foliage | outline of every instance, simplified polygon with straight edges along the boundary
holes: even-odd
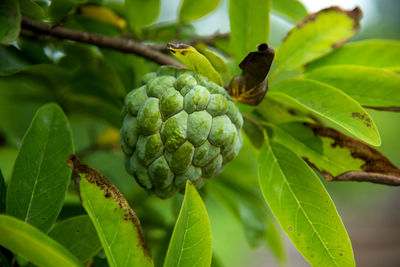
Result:
[[[368,108],[400,112],[400,42],[385,40],[367,40],[348,43],[358,31],[362,11],[358,8],[347,11],[334,6],[309,15],[298,0],[229,0],[230,35],[210,33],[207,37],[198,36],[192,23],[216,9],[221,1],[200,0],[181,0],[177,21],[167,24],[157,22],[161,5],[159,0],[123,0],[113,1],[91,0],[4,0],[0,4],[0,157],[6,159],[0,167],[0,265],[28,266],[32,263],[41,266],[195,266],[223,265],[211,234],[213,218],[206,213],[216,208],[226,209],[241,224],[248,243],[253,247],[267,246],[279,262],[286,262],[279,225],[306,260],[314,266],[356,266],[350,240],[333,202],[317,174],[321,174],[327,181],[364,181],[390,185],[400,185],[400,169],[373,147],[381,145],[381,138]],[[156,71],[163,60],[181,67],[169,51],[191,69],[226,87],[243,115],[243,149],[217,178],[207,181],[199,192],[189,181],[184,191],[169,199],[161,200],[141,189],[125,171],[118,130],[122,123],[121,113],[125,96],[133,89],[139,87],[144,74]],[[270,38],[270,12],[296,24],[275,50],[265,44]],[[188,44],[184,45],[165,45],[175,40]],[[97,169],[81,164],[79,158]]]

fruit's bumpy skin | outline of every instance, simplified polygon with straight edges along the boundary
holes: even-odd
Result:
[[[146,74],[142,79],[142,86],[133,90],[126,96],[123,114],[124,118],[121,130],[121,145],[126,158],[126,170],[133,175],[140,186],[162,198],[167,198],[184,188],[186,180],[191,180],[198,189],[202,186],[205,178],[211,178],[221,173],[227,163],[236,157],[242,146],[241,130],[243,123],[242,116],[225,89],[210,81],[206,78],[190,71],[163,65],[157,72]]]

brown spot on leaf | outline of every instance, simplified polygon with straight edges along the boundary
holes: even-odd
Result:
[[[147,257],[151,257],[150,253],[145,243],[143,234],[139,219],[138,218],[130,206],[125,198],[115,185],[114,185],[98,171],[90,166],[86,165],[80,163],[80,159],[75,155],[70,155],[66,163],[70,167],[74,170],[74,174],[79,178],[74,180],[79,191],[80,174],[83,174],[87,181],[98,186],[104,193],[104,197],[112,199],[118,204],[120,208],[124,210],[124,221],[131,221],[137,232],[138,233],[139,243],[144,252]]]
[[[363,121],[366,126],[370,128],[371,126],[371,121],[372,123],[371,119],[368,118],[366,114],[362,114],[358,112],[354,112],[350,115],[354,118],[358,118]]]
[[[307,124],[308,127],[312,129],[315,135],[326,137],[334,140],[332,147],[340,146],[340,147],[349,149],[352,157],[363,160],[365,163],[360,167],[364,172],[354,171],[350,171],[335,177],[323,170],[318,170],[319,169],[306,158],[305,161],[314,168],[322,173],[325,179],[329,181],[365,181],[382,184],[391,185],[400,185],[400,169],[390,162],[385,156],[375,149],[368,145],[358,140],[348,136],[332,128],[325,127],[322,125],[312,124],[314,125]]]

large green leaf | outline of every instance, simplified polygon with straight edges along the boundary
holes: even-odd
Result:
[[[317,137],[312,130],[301,123],[295,122],[296,123],[278,124],[272,125],[273,135],[273,140],[289,148],[300,156],[304,158],[315,167],[324,172],[328,173],[333,176],[337,176],[348,171],[362,171],[361,166],[365,164],[365,161],[353,157],[350,150],[339,145],[335,146],[335,140],[324,137]]]
[[[55,266],[60,267],[67,267],[82,266],[78,260],[68,250],[45,234],[34,227],[15,218],[4,215],[0,215],[0,245],[27,259],[38,266],[51,267]]]
[[[0,213],[4,213],[6,208],[6,194],[7,190],[5,182],[2,171],[0,168]]]
[[[368,106],[379,107],[395,106],[400,107],[400,75],[393,72],[382,69],[352,65],[339,65],[335,66],[328,66],[317,69],[311,72],[306,73],[305,77],[323,82],[339,89],[352,97],[362,105]]]
[[[345,228],[330,197],[317,176],[313,172],[296,154],[280,144],[266,141],[259,158],[259,183],[266,201],[283,229],[303,256],[309,261],[312,266],[356,266],[350,241]]]
[[[288,103],[295,101],[321,117],[327,119],[350,132],[362,140],[372,145],[379,146],[381,142],[379,134],[375,124],[367,112],[354,100],[339,90],[330,86],[316,81],[304,79],[292,79],[279,83],[270,93],[271,95],[280,94],[280,97],[285,98]]]
[[[73,150],[71,131],[69,123],[65,115],[59,106],[55,104],[47,104],[38,110],[21,144],[12,175],[9,183],[7,197],[7,213],[25,221],[45,232],[53,225],[61,209],[67,189],[70,178],[71,171],[65,164],[66,160]]]
[[[108,262],[111,267],[126,266],[153,266],[153,262],[144,242],[142,231],[139,220],[125,198],[117,188],[98,171],[86,165],[82,165],[77,157],[71,156],[68,161],[68,165],[73,168],[75,173],[80,177],[78,184],[83,206],[91,219],[97,232],[107,258]]]
[[[386,68],[395,71],[400,71],[400,42],[392,40],[367,40],[347,44],[335,50],[331,53],[323,57],[308,64],[306,70],[312,70],[319,67],[329,65],[345,65],[349,64],[354,65],[359,65],[380,68]]]
[[[19,3],[17,0],[2,0],[0,3],[0,44],[11,44],[15,40],[16,40],[19,34],[20,30],[20,23],[21,17]]]
[[[61,244],[66,248],[76,257],[82,262],[85,262],[89,259],[94,256],[99,252],[101,248],[101,244],[95,229],[91,220],[88,215],[82,215],[80,216],[72,217],[65,220],[56,223],[53,228],[49,231],[48,235]]]
[[[231,42],[230,44],[232,51],[236,58],[237,63],[241,62],[248,53],[254,51],[259,44],[268,42],[269,32],[269,14],[271,6],[270,0],[250,0],[246,1],[240,0],[231,0],[229,3],[229,13],[231,33]]]
[[[297,69],[306,63],[322,56],[332,51],[334,47],[343,43],[352,37],[358,29],[361,12],[358,8],[351,11],[345,11],[337,7],[332,7],[310,15],[292,29],[283,41],[276,54],[274,70],[271,74],[271,79],[279,72]]]
[[[272,0],[272,11],[289,19],[295,22],[296,22],[304,18],[307,14],[307,10],[301,2],[297,0]]]
[[[125,12],[127,16],[128,24],[131,29],[138,29],[145,25],[147,25],[153,22],[157,19],[160,9],[160,0],[125,0]]]
[[[212,257],[211,229],[207,212],[204,203],[193,185],[188,181],[186,185],[185,195],[179,215],[174,228],[165,260],[164,265],[166,267],[175,266],[173,267],[194,266],[210,266]]]
[[[182,21],[190,21],[198,19],[204,16],[212,11],[218,6],[221,1],[222,0],[183,0],[180,10],[179,15],[179,20]]]

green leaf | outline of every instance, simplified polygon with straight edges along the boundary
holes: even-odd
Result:
[[[240,0],[231,0],[229,3],[229,13],[231,33],[231,42],[230,44],[232,51],[236,58],[236,62],[238,63],[242,61],[248,53],[254,51],[259,44],[268,42],[269,32],[269,14],[271,7],[271,0],[250,0],[246,1]]]
[[[9,184],[7,196],[7,213],[35,226],[42,231],[47,232],[55,221],[61,209],[66,193],[71,173],[65,164],[68,157],[73,151],[71,131],[69,123],[65,115],[59,106],[55,104],[47,104],[38,110],[31,124],[22,141]]]
[[[95,229],[91,220],[88,215],[81,215],[64,220],[56,223],[53,228],[49,231],[48,235],[69,250],[73,255],[79,259],[82,263],[85,262],[94,256],[99,252],[101,248],[101,244]]]
[[[391,162],[385,156],[375,149],[362,142],[344,134],[332,128],[326,127],[321,124],[309,124],[305,125],[295,124],[279,125],[282,130],[281,132],[274,127],[273,138],[291,149],[306,160],[308,164],[321,173],[326,180],[331,181],[344,181],[348,180],[352,181],[369,182],[379,180],[384,184],[391,185],[395,185],[400,177],[400,169]]]
[[[352,65],[338,65],[336,66],[328,66],[316,69],[316,70],[306,73],[305,77],[323,82],[339,89],[348,95],[352,97],[362,105],[368,106],[379,107],[395,106],[400,107],[400,75],[390,71],[376,68]]]
[[[331,7],[310,15],[306,18],[290,31],[278,49],[275,59],[275,68],[271,74],[270,80],[279,72],[288,71],[299,68],[306,63],[322,56],[333,50],[333,48],[342,44],[353,36],[357,31],[359,27],[359,20],[362,12],[357,8],[351,11],[345,11],[337,7]]]
[[[18,38],[20,31],[20,26],[21,16],[20,11],[19,2],[15,0],[2,0],[0,3],[0,44],[10,44]]]
[[[180,10],[179,15],[179,21],[190,21],[198,19],[204,16],[212,11],[218,6],[221,1],[222,0],[183,0]]]
[[[400,71],[400,42],[392,40],[367,40],[347,44],[335,50],[331,53],[319,59],[309,63],[306,67],[307,71],[323,66],[332,65],[359,65],[380,68],[385,68],[396,72]]]
[[[80,164],[79,159],[75,156],[71,156],[67,163],[80,178],[78,184],[83,206],[91,219],[97,232],[107,258],[108,262],[111,267],[126,266],[153,266],[153,262],[144,242],[142,231],[139,220],[125,198],[117,188],[98,171],[86,165]]]
[[[204,203],[193,185],[188,181],[186,185],[185,194],[181,209],[173,231],[166,257],[164,264],[165,267],[174,266],[174,267],[187,266],[210,266],[212,257],[211,229],[207,212]]]
[[[197,43],[194,47],[207,58],[212,65],[218,73],[223,74],[227,74],[228,72],[228,68],[226,63],[222,57],[216,52],[211,48],[209,47],[204,43]]]
[[[22,15],[30,17],[34,19],[44,19],[46,15],[42,7],[35,2],[31,0],[19,0],[21,12]]]
[[[13,46],[0,46],[0,76],[4,76],[12,74],[17,72],[25,68],[30,65],[30,63],[18,49]]]
[[[313,172],[296,154],[280,144],[264,142],[265,144],[261,152],[259,160],[259,183],[265,199],[279,223],[301,254],[309,261],[312,266],[355,266],[354,256],[348,235],[332,201],[319,179]]]
[[[127,17],[128,24],[131,29],[138,29],[145,25],[147,25],[153,22],[157,19],[160,9],[160,0],[125,0],[125,10]]]
[[[183,64],[196,73],[198,73],[206,77],[217,84],[222,85],[223,83],[221,78],[218,72],[214,68],[206,57],[197,51],[194,47],[184,44],[177,44],[169,43],[168,46],[169,49]]]
[[[65,248],[42,232],[30,225],[10,216],[0,215],[0,245],[25,258],[35,264],[39,266],[51,267],[55,266],[60,267],[65,267],[82,266],[78,260]]]
[[[337,176],[348,171],[362,171],[361,166],[367,162],[353,157],[350,150],[335,144],[335,140],[329,138],[316,136],[312,130],[301,123],[296,123],[290,123],[271,126],[273,131],[273,140],[287,147],[305,159],[318,169],[333,176]]]
[[[2,173],[1,168],[0,171],[0,213],[4,213],[6,209],[6,194],[7,190],[3,174]]]
[[[312,123],[316,122],[308,115],[309,112],[305,109],[298,109],[297,105],[292,105],[283,99],[278,96],[270,94],[256,107],[256,114],[260,115],[268,121],[274,123],[279,124],[291,122],[297,122]]]
[[[289,19],[290,20],[296,22],[302,19],[306,16],[307,16],[307,10],[300,1],[296,0],[272,0],[272,11],[277,14]]]
[[[354,100],[339,90],[330,86],[316,81],[304,79],[292,79],[279,83],[270,93],[271,95],[280,94],[280,97],[286,98],[286,101],[290,103],[296,102],[321,117],[327,119],[350,132],[363,141],[372,145],[379,146],[381,142],[379,134],[375,124],[367,112]]]

